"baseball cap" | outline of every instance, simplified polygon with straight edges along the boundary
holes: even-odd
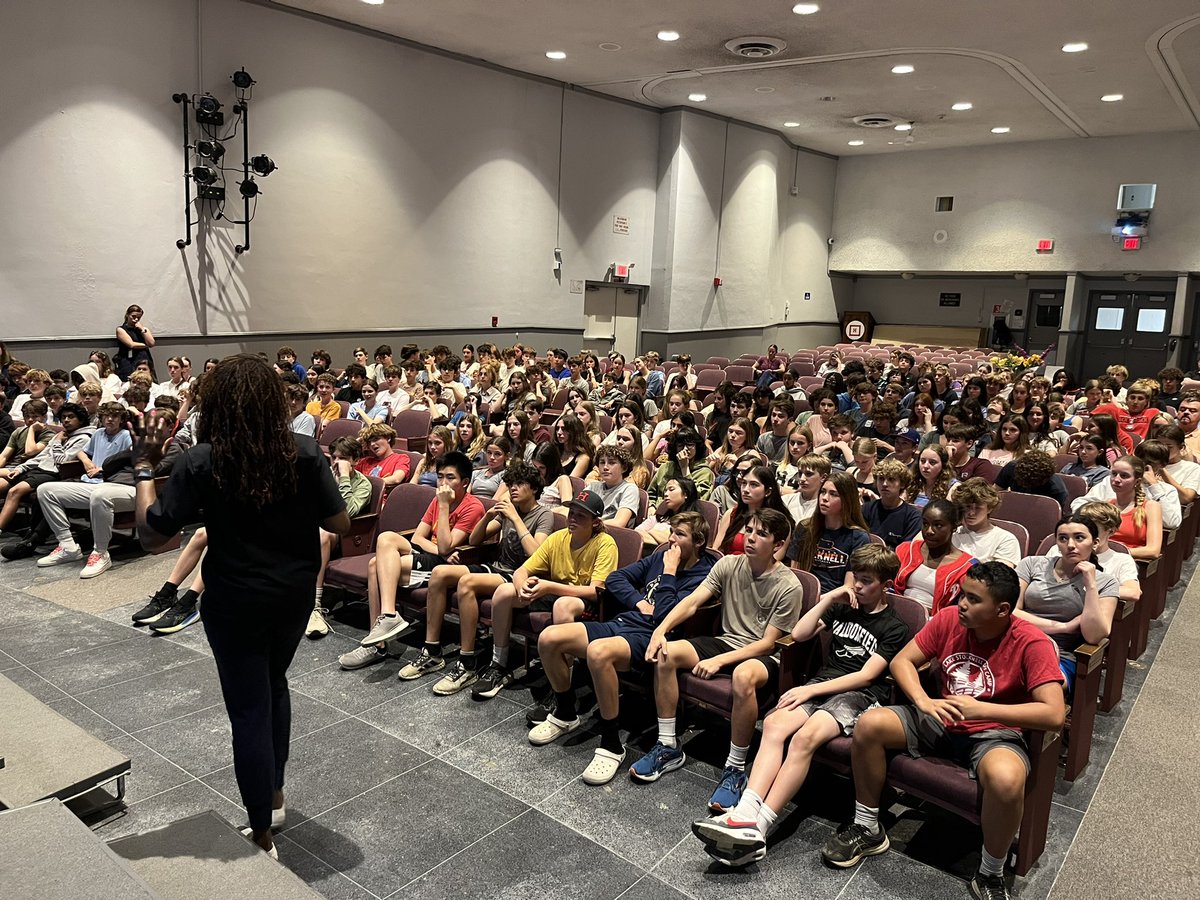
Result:
[[[596,518],[603,518],[604,508],[604,503],[598,492],[592,490],[584,489],[577,494],[571,501],[565,505],[569,508],[575,508]]]
[[[920,440],[920,436],[916,430],[911,428],[902,430],[896,433],[895,438],[896,440],[903,439],[907,440],[915,444],[919,444]]]

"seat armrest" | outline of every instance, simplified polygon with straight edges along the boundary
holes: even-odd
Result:
[[[1102,665],[1105,651],[1109,643],[1108,639],[1104,638],[1096,644],[1083,644],[1076,648],[1074,652],[1076,663],[1077,676],[1088,674],[1096,670]]]

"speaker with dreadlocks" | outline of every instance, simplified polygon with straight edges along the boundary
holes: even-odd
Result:
[[[258,356],[240,355],[224,359],[202,380],[198,442],[181,455],[161,495],[157,493],[152,471],[170,437],[170,426],[154,412],[139,420],[133,454],[137,494],[138,534],[146,549],[159,550],[187,524],[204,522],[209,545],[202,569],[205,588],[201,603],[201,619],[214,656],[232,729],[235,773],[250,825],[244,833],[263,849],[275,855],[270,829],[282,826],[286,815],[283,788],[290,732],[290,699],[285,675],[307,623],[320,562],[319,527],[343,536],[351,527],[344,503],[320,448],[312,438],[289,431],[290,415],[281,380]]]

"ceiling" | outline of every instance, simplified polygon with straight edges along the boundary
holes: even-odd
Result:
[[[273,0],[277,3],[462,55],[654,107],[693,107],[775,130],[795,144],[839,156],[1078,137],[1200,130],[1200,14],[1195,0],[1084,0],[815,0],[820,11],[806,16],[792,13],[793,0],[600,0],[387,0],[376,6],[357,0]],[[786,42],[786,49],[767,59],[744,59],[724,49],[730,38],[762,35]],[[879,113],[913,124],[911,133],[860,127],[853,117]],[[1087,42],[1087,51],[1066,54],[1061,48],[1068,42]],[[667,43],[656,36],[665,29],[679,32],[680,39]],[[912,74],[891,74],[895,65],[912,65]],[[967,112],[950,109],[959,101],[974,104]],[[547,51],[565,51],[566,59],[549,60]],[[1120,102],[1101,102],[1106,94],[1123,94]],[[1009,127],[1007,134],[992,134],[992,127]]]

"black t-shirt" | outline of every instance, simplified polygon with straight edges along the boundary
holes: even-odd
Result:
[[[1001,468],[995,479],[995,486],[1002,490],[1010,490],[1035,495],[1049,497],[1059,503],[1064,513],[1068,511],[1068,502],[1069,496],[1064,483],[1056,473],[1045,484],[1035,487],[1022,487],[1015,485],[1013,477],[1016,464],[1015,459]]]
[[[890,549],[894,550],[899,544],[913,539],[921,532],[922,512],[920,508],[908,503],[902,503],[894,509],[888,510],[880,500],[872,500],[863,505],[863,514],[870,531],[882,539]]]
[[[834,604],[820,617],[831,637],[825,660],[814,680],[827,680],[860,671],[875,653],[889,662],[909,641],[908,627],[890,605],[873,615],[845,604]],[[888,702],[891,687],[886,683],[887,668],[869,688],[861,689],[880,703]]]
[[[185,452],[178,461],[162,494],[147,513],[147,524],[163,535],[174,535],[186,524],[203,521],[208,531],[208,550],[202,570],[207,592],[219,596],[252,599],[292,600],[310,605],[320,561],[319,524],[346,508],[329,467],[317,443],[311,437],[293,434],[298,453],[296,462],[297,492],[259,511],[219,489],[214,482],[210,444],[197,444]]]

